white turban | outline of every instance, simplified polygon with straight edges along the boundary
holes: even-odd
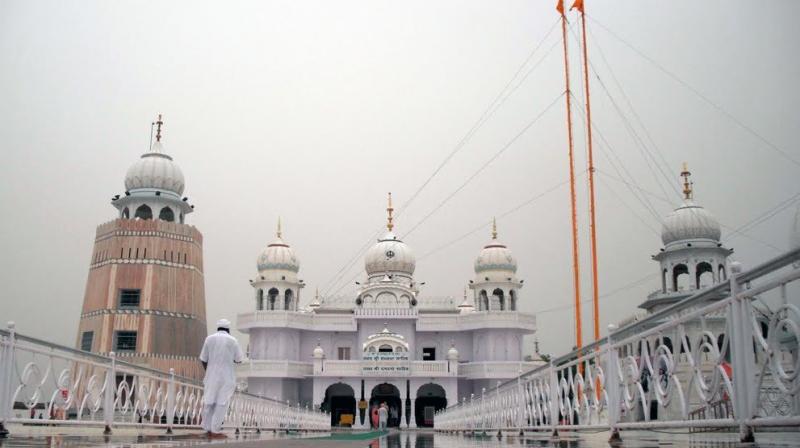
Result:
[[[229,320],[223,318],[223,319],[218,320],[216,326],[218,328],[222,328],[230,330],[230,326],[231,324]]]

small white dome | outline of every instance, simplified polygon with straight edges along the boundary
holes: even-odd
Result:
[[[140,159],[131,166],[128,170],[125,179],[125,187],[128,191],[147,188],[170,191],[175,193],[179,196],[183,194],[185,183],[183,173],[177,164],[173,161],[171,157],[164,152],[161,142],[157,141],[149,152],[142,155]]]
[[[315,358],[319,359],[324,357],[324,349],[318,344],[314,349],[312,355]]]
[[[293,249],[279,237],[274,241],[268,245],[258,258],[257,263],[257,268],[259,272],[270,270],[285,270],[294,272],[298,272],[300,266],[299,261]]]
[[[396,272],[406,274],[412,276],[415,270],[415,258],[412,251],[405,243],[398,239],[392,232],[388,232],[385,236],[378,240],[377,244],[369,249],[365,257],[365,268],[368,275],[371,275]]]
[[[704,208],[696,204],[692,200],[688,199],[679,207],[665,217],[662,228],[662,241],[666,246],[676,241],[702,239],[719,241],[721,234],[721,228],[719,223],[715,217],[708,211]]]
[[[450,360],[457,360],[459,356],[459,352],[458,351],[455,347],[451,345],[450,349],[448,350],[447,357]]]

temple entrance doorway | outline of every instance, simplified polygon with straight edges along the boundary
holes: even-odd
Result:
[[[377,384],[372,390],[369,405],[369,414],[370,424],[372,424],[372,414],[373,408],[377,408],[382,403],[386,403],[388,410],[388,427],[398,427],[401,419],[401,399],[400,392],[396,386],[388,383]]]
[[[352,426],[355,421],[356,409],[356,402],[354,390],[349,385],[342,383],[335,383],[327,388],[325,392],[325,398],[320,409],[331,413],[331,426]]]
[[[423,385],[418,389],[415,404],[415,419],[417,427],[434,427],[434,413],[447,407],[446,393],[443,387],[437,384],[432,383],[428,383]]]

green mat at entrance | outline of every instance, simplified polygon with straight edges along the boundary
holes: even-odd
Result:
[[[385,435],[389,433],[388,429],[381,431],[358,432],[340,433],[334,433],[329,436],[321,437],[316,437],[312,439],[342,440],[369,440],[377,438]]]

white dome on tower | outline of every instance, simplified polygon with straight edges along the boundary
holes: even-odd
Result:
[[[365,257],[365,268],[368,275],[398,272],[412,276],[415,270],[415,258],[411,249],[405,243],[398,239],[394,233],[389,232],[378,240],[377,244],[368,250]]]
[[[138,189],[150,189],[163,190],[173,192],[179,196],[183,194],[185,183],[183,173],[177,164],[173,161],[171,157],[164,152],[161,141],[156,141],[153,145],[150,151],[146,153],[128,169],[125,179],[125,186],[126,190],[130,191]]]
[[[703,239],[719,241],[721,234],[721,228],[719,223],[715,217],[706,209],[694,203],[691,199],[687,199],[682,205],[666,216],[663,223],[661,235],[662,241],[665,245],[675,242],[684,240]]]
[[[416,261],[411,249],[392,232],[394,226],[392,214],[394,210],[392,206],[391,193],[388,194],[388,205],[387,209],[388,217],[387,227],[388,231],[383,237],[379,239],[376,245],[369,249],[365,256],[365,269],[369,277],[370,276],[381,274],[401,273],[410,277],[414,274]]]
[[[663,222],[661,235],[663,244],[667,246],[675,242],[687,240],[709,240],[719,242],[721,235],[721,227],[716,218],[707,210],[693,201],[693,183],[690,179],[691,174],[685,162],[680,176],[684,178],[683,185],[684,203],[666,216]]]
[[[282,239],[281,225],[279,220],[276,240],[269,244],[259,256],[257,260],[257,268],[259,272],[270,270],[285,270],[297,273],[300,267],[299,259],[297,257],[293,248]]]
[[[508,271],[514,273],[517,271],[517,262],[508,248],[497,240],[496,222],[493,222],[492,240],[483,247],[475,261],[474,268],[476,274],[486,271]]]

